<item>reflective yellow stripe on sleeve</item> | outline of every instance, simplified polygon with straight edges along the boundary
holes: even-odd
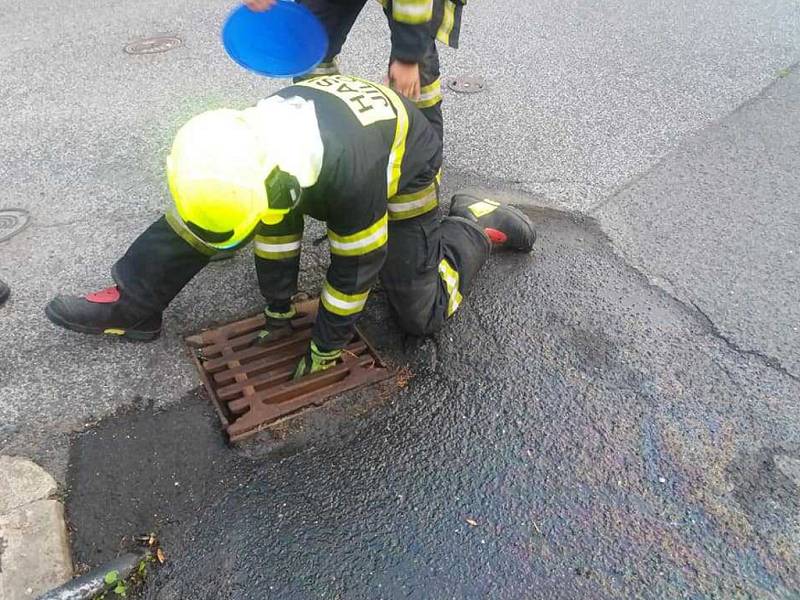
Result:
[[[340,256],[354,256],[363,255],[373,251],[385,245],[388,238],[387,215],[385,215],[369,227],[354,234],[348,235],[339,235],[328,228],[328,235],[331,253]]]
[[[302,234],[292,234],[283,236],[265,236],[257,235],[255,239],[254,248],[255,254],[262,259],[273,260],[280,260],[297,256],[300,254],[302,239]]]
[[[431,107],[442,101],[441,82],[438,78],[435,82],[421,88],[419,98],[415,103],[417,108],[422,109]]]
[[[412,218],[428,212],[434,209],[438,206],[438,192],[435,181],[422,190],[413,193],[397,195],[389,199],[387,204],[389,212],[389,220],[400,220]]]
[[[448,303],[447,316],[450,317],[458,308],[463,299],[459,289],[459,274],[450,264],[445,258],[440,263],[438,269],[439,274],[445,285],[449,298]]]
[[[361,312],[367,300],[369,294],[369,290],[362,293],[348,295],[334,288],[330,283],[326,281],[321,296],[321,301],[324,307],[331,313],[342,316],[349,316]]]
[[[395,108],[397,118],[395,135],[392,148],[387,166],[387,198],[391,198],[397,194],[401,175],[402,164],[406,148],[406,142],[409,126],[409,118],[405,107],[398,95],[392,90],[383,86],[377,86],[385,94]]]
[[[392,16],[396,22],[415,25],[429,22],[433,15],[433,0],[393,0],[392,5]]]

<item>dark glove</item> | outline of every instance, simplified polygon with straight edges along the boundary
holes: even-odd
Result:
[[[342,353],[341,349],[327,351],[323,351],[319,349],[314,341],[312,341],[306,354],[300,361],[295,371],[293,378],[297,379],[310,374],[323,371],[334,366]]]
[[[264,346],[276,341],[287,337],[291,335],[293,331],[291,321],[296,315],[295,307],[291,305],[289,310],[285,312],[272,312],[268,306],[264,311],[266,321],[264,329],[260,330],[251,345],[256,346]]]

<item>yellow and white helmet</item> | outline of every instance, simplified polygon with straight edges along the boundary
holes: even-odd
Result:
[[[289,209],[270,208],[265,182],[276,167],[275,158],[269,156],[265,145],[241,111],[220,109],[207,112],[194,117],[181,128],[175,138],[167,163],[167,173],[170,190],[179,215],[189,228],[208,245],[219,248],[230,248],[244,241],[254,230],[260,220],[272,224],[280,222]]]

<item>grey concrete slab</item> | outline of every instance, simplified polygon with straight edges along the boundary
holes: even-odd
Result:
[[[50,498],[57,490],[57,485],[54,479],[40,467],[31,461],[22,457],[0,456],[0,489],[4,491],[0,497],[0,514],[6,513],[11,510],[36,501]]]
[[[72,575],[72,560],[64,517],[63,505],[57,500],[52,498],[57,492],[57,484],[53,477],[38,465],[22,457],[0,455],[0,553],[0,600],[32,599],[70,579]]]
[[[64,510],[62,504],[56,500],[40,500],[0,515],[0,557],[2,561],[0,571],[0,597],[4,600],[31,600],[69,580],[72,576],[72,566],[69,544],[64,519]]]
[[[604,225],[622,251],[654,279],[697,307],[732,344],[745,350],[763,354],[784,367],[796,377],[800,377],[800,189],[800,74],[796,71],[783,78],[728,117],[695,136],[597,210]]]

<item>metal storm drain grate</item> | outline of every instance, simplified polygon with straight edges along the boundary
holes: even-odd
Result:
[[[124,49],[125,52],[132,55],[142,55],[162,53],[174,49],[183,45],[182,39],[173,35],[161,35],[132,42],[126,45]]]
[[[317,300],[296,304],[298,315],[292,322],[294,333],[265,347],[250,346],[264,324],[264,315],[258,315],[185,338],[205,385],[231,442],[242,440],[283,418],[313,406],[320,406],[332,397],[355,388],[385,380],[393,375],[359,332],[356,337],[346,348],[340,363],[326,371],[305,377],[296,381],[292,380],[294,369],[310,343],[312,327],[317,310]]]
[[[26,210],[22,209],[0,209],[0,242],[6,241],[20,232],[29,224],[30,216]]]
[[[448,88],[458,93],[465,93],[469,94],[482,92],[486,88],[485,83],[482,79],[474,77],[455,77],[447,80],[446,84]]]

